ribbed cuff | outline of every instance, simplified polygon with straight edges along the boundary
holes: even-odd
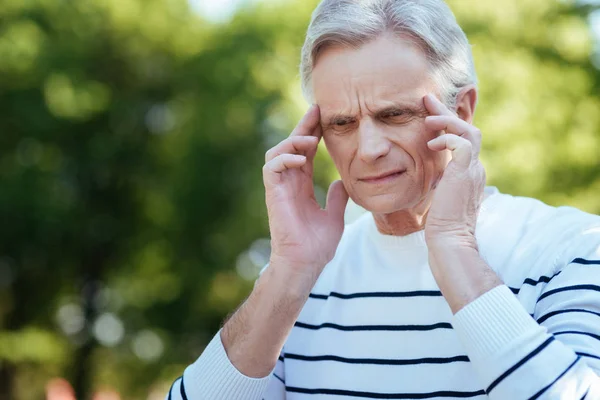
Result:
[[[248,377],[239,372],[229,360],[221,340],[220,330],[211,341],[197,361],[188,367],[184,373],[184,382],[188,399],[199,400],[260,400],[263,393],[267,387],[270,377],[260,378],[254,378]]]
[[[453,326],[466,349],[468,355],[473,362],[488,360],[509,347],[517,341],[527,336],[532,337],[545,331],[530,316],[507,286],[501,285],[484,294],[466,306],[453,317]]]

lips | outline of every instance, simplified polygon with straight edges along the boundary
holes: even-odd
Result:
[[[377,175],[367,177],[360,179],[362,181],[366,183],[381,183],[392,180],[398,177],[403,174],[406,170],[395,170],[397,171],[392,171],[384,173]]]

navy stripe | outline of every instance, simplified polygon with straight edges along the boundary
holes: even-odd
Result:
[[[535,286],[540,283],[548,283],[555,277],[561,273],[561,271],[559,271],[551,277],[545,276],[541,276],[537,281],[530,278],[525,279],[523,283],[523,285],[527,284],[528,285]]]
[[[288,353],[286,353],[286,358],[289,359],[304,361],[334,361],[343,363],[354,364],[392,365],[406,365],[429,364],[446,364],[456,362],[469,362],[469,358],[465,355],[445,358],[431,358],[409,359],[383,359],[361,358],[348,358],[331,355],[310,356]]]
[[[564,332],[560,332],[554,333],[554,336],[562,335],[567,334],[584,335],[589,336],[598,340],[600,340],[600,336],[588,332],[572,331],[562,331]]]
[[[600,356],[593,355],[588,353],[578,352],[575,353],[580,356],[587,357],[600,360]]]
[[[538,398],[552,386],[570,370],[580,359],[578,355],[574,362],[569,365],[570,366],[560,374],[553,382],[542,389],[533,396],[528,399],[530,400],[534,400]]]
[[[549,291],[543,294],[538,298],[538,302],[545,298],[549,296],[557,293],[566,291],[583,290],[591,290],[600,292],[600,286],[586,284],[588,285],[576,285],[564,287],[552,290]]]
[[[184,380],[183,375],[181,378],[180,393],[182,397],[183,400],[188,400],[186,393],[184,384]]]
[[[589,389],[588,389],[580,400],[584,400],[587,396],[588,392],[589,394]]]
[[[323,323],[319,325],[314,325],[301,322],[297,322],[293,325],[300,328],[313,330],[317,330],[325,328],[329,328],[344,331],[429,331],[437,329],[452,329],[452,325],[449,323],[440,323],[429,325],[367,325],[347,326],[330,323]]]
[[[168,399],[169,400],[173,399],[172,398],[172,391],[173,387],[178,380],[183,378],[183,376],[181,376],[177,378],[172,384],[169,390]]]
[[[286,386],[286,391],[295,393],[314,394],[337,395],[342,396],[377,399],[424,399],[440,397],[468,398],[486,395],[483,390],[472,392],[446,391],[442,391],[427,393],[380,393],[332,389],[309,389]]]
[[[273,376],[283,383],[285,386],[285,381],[275,373],[273,373]]]
[[[588,260],[581,258],[575,258],[571,263],[586,265],[600,265],[600,260]]]
[[[538,354],[552,342],[554,341],[554,337],[550,337],[535,349],[517,363],[510,368],[504,373],[491,383],[489,387],[486,389],[486,393],[490,393],[495,387],[512,373],[533,357]]]
[[[537,322],[541,324],[549,318],[553,316],[565,313],[578,312],[587,313],[595,315],[600,317],[600,313],[598,313],[591,311],[583,309],[569,309],[565,310],[560,310],[548,313],[538,319],[537,318]]]
[[[321,299],[326,300],[331,297],[342,299],[367,298],[394,298],[417,297],[442,297],[441,291],[429,290],[419,290],[421,291],[399,292],[368,292],[344,294],[337,292],[331,292],[328,294],[317,294],[311,293],[308,297],[315,299]]]
[[[284,357],[281,356],[281,354],[278,358],[278,360],[284,362]]]

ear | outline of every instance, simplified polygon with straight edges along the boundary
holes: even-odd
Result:
[[[477,89],[475,85],[468,85],[461,90],[458,95],[456,101],[456,112],[458,117],[470,124],[473,122],[478,96]]]

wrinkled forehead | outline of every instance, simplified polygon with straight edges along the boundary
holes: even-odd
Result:
[[[426,93],[435,90],[427,57],[421,49],[411,41],[389,36],[383,36],[358,48],[352,48],[340,46],[329,46],[321,52],[313,71],[312,82],[315,102],[325,111],[329,110],[338,112],[342,109],[352,109],[363,106],[383,106],[399,102],[412,103],[419,102]]]

